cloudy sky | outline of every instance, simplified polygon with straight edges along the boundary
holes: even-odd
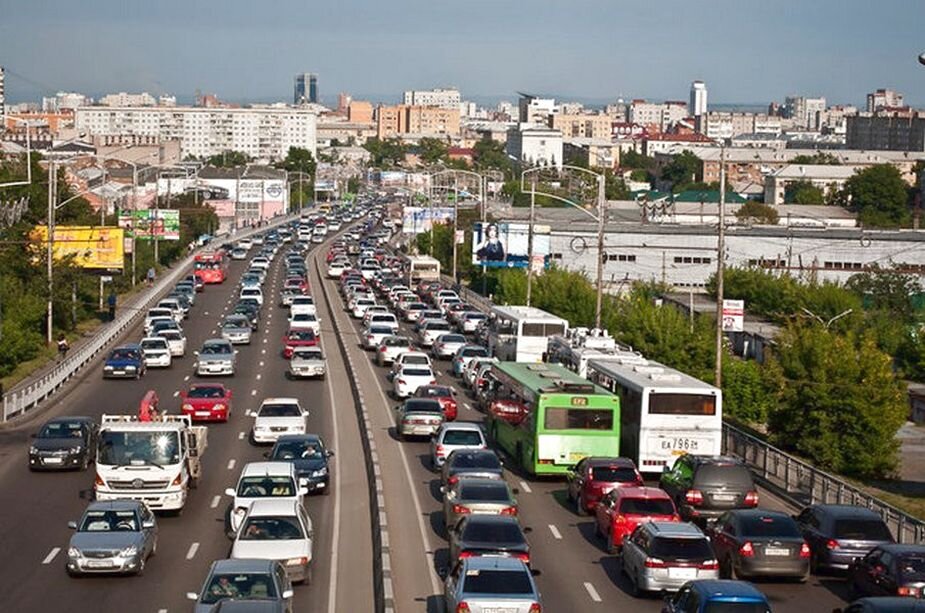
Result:
[[[825,96],[832,102],[863,103],[866,92],[886,86],[905,93],[909,102],[925,105],[925,69],[915,59],[925,48],[925,0],[644,0],[325,0],[0,0],[0,64],[7,68],[7,96],[12,101],[33,100],[61,89],[97,94],[113,91],[150,91],[190,99],[197,89],[234,101],[290,100],[295,72],[318,72],[322,98],[329,101],[341,90],[385,100],[397,98],[404,89],[457,85],[465,96],[514,99],[516,90],[603,102],[622,96],[685,100],[691,79],[706,80],[711,102],[765,103],[794,93]]]

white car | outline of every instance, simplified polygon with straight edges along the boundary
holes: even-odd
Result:
[[[179,324],[185,318],[186,314],[178,300],[171,298],[165,298],[158,303],[156,308],[163,309],[168,309]]]
[[[327,275],[329,278],[336,279],[340,278],[344,271],[350,264],[342,261],[333,260],[328,266],[327,271]]]
[[[497,359],[493,357],[477,357],[469,360],[464,366],[461,379],[463,386],[469,388],[473,387],[476,376],[480,368],[484,365],[489,365],[497,362]]]
[[[261,269],[265,271],[269,268],[270,262],[268,258],[261,256],[257,256],[251,260],[250,268],[257,269]]]
[[[484,313],[474,312],[467,312],[461,316],[458,326],[461,332],[468,334],[474,333],[481,322],[485,321],[487,317]]]
[[[432,345],[432,352],[435,358],[440,359],[449,359],[453,358],[459,349],[468,344],[466,337],[460,334],[452,333],[439,335],[434,341]]]
[[[185,336],[180,332],[176,330],[162,330],[155,335],[165,338],[167,340],[170,351],[172,357],[183,357],[185,354],[187,341]]]
[[[398,320],[392,313],[374,313],[370,316],[365,318],[367,326],[389,326],[393,331],[393,333],[397,333],[400,327]]]
[[[321,321],[314,313],[298,312],[294,314],[291,314],[288,322],[290,331],[295,330],[311,330],[316,336],[320,336],[320,327]]]
[[[487,440],[480,425],[476,423],[454,421],[444,423],[431,441],[431,454],[433,466],[437,468],[442,467],[450,453],[458,449],[484,449],[488,448]]]
[[[390,314],[388,308],[384,305],[378,304],[368,306],[362,318],[362,322],[364,326],[368,326],[370,324],[372,316],[375,314]]]
[[[395,396],[400,399],[412,396],[420,386],[427,385],[436,384],[436,378],[430,366],[410,364],[405,364],[397,371],[393,377],[393,391]]]
[[[251,441],[256,444],[275,443],[278,438],[285,434],[305,434],[309,413],[307,409],[302,408],[297,398],[278,397],[280,398],[267,398],[261,404],[260,408],[255,411],[249,411],[248,415],[254,418],[251,435]]]
[[[251,249],[253,242],[250,238],[243,238],[238,241],[238,246],[247,250]]]
[[[451,332],[451,328],[448,322],[444,320],[428,320],[423,322],[419,331],[419,339],[421,346],[426,347],[432,346],[435,340],[440,336]]]
[[[370,280],[380,271],[380,267],[378,263],[374,264],[370,263],[366,263],[360,266],[360,271],[361,275],[366,281]]]
[[[289,377],[296,378],[317,377],[323,379],[326,374],[326,360],[320,347],[314,346],[304,346],[294,348],[289,364]]]
[[[257,500],[268,498],[276,500],[294,499],[301,504],[308,488],[300,487],[293,462],[270,462],[252,462],[245,465],[241,472],[236,487],[226,489],[225,494],[233,499],[227,516],[226,531],[231,537],[238,531],[252,503]]]
[[[397,355],[394,360],[388,378],[393,379],[395,374],[405,365],[418,365],[432,367],[432,362],[430,356],[426,353],[416,350],[408,350]]]
[[[402,310],[403,316],[406,322],[413,323],[417,321],[423,311],[427,310],[427,306],[424,302],[415,301],[406,304]]]
[[[391,335],[384,338],[381,342],[376,351],[376,361],[379,366],[384,366],[393,363],[397,356],[412,349],[412,343],[410,338],[398,335]]]
[[[254,559],[277,560],[282,564],[289,579],[295,583],[311,583],[314,562],[312,549],[313,535],[312,522],[300,501],[289,499],[259,499],[252,503],[235,537],[230,556],[233,559]]]
[[[154,325],[154,320],[168,318],[177,321],[170,309],[162,308],[153,308],[148,310],[144,322],[144,331],[146,336],[150,333]]]
[[[357,319],[363,319],[368,308],[376,305],[374,298],[358,298],[352,301],[351,315]]]
[[[141,342],[141,346],[146,367],[153,368],[155,367],[166,368],[170,367],[172,363],[172,357],[169,345],[167,340],[161,336],[144,337]]]
[[[371,325],[362,332],[361,339],[364,348],[368,350],[376,350],[379,346],[385,337],[393,335],[394,331],[392,327],[387,326]]]
[[[239,297],[241,299],[249,298],[257,301],[258,305],[263,306],[263,293],[261,288],[257,287],[246,287],[241,290]]]
[[[312,296],[302,295],[297,295],[292,298],[289,308],[290,316],[300,313],[316,314],[316,306]]]

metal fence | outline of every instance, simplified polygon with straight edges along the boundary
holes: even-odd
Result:
[[[797,508],[807,505],[820,503],[856,505],[868,508],[880,514],[891,530],[899,543],[917,543],[925,539],[925,522],[918,519],[877,498],[870,495],[841,479],[823,471],[725,422],[723,428],[723,452],[742,458],[765,487]]]
[[[84,366],[93,360],[98,353],[139,319],[143,317],[148,308],[154,305],[165,290],[186,274],[195,257],[195,253],[177,263],[167,275],[158,280],[154,286],[146,290],[134,300],[131,308],[124,308],[114,321],[104,324],[94,336],[91,341],[78,349],[73,350],[66,359],[57,364],[53,369],[36,380],[26,381],[10,389],[3,397],[2,418],[4,422],[13,417],[23,413],[36,406],[50,396],[72,377]],[[292,217],[284,217],[273,221],[267,226],[240,231],[233,238],[243,238],[286,222]]]

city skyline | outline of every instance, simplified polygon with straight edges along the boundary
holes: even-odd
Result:
[[[309,66],[325,83],[323,101],[331,102],[339,90],[386,101],[399,97],[404,89],[457,86],[465,99],[513,99],[517,90],[603,103],[619,97],[686,100],[691,80],[701,79],[710,87],[710,104],[761,104],[795,94],[826,97],[830,102],[862,105],[867,92],[884,87],[902,91],[911,105],[925,103],[925,71],[916,61],[922,43],[916,28],[925,16],[925,4],[896,0],[874,5],[855,1],[820,0],[811,4],[785,0],[771,7],[754,2],[715,1],[708,11],[686,12],[686,5],[674,0],[655,6],[607,6],[592,0],[579,0],[564,7],[538,1],[526,11],[522,3],[474,1],[467,16],[451,5],[437,6],[423,0],[401,0],[386,7],[368,0],[355,0],[309,9],[294,0],[281,0],[268,12],[254,14],[252,5],[236,0],[220,4],[201,2],[189,5],[172,0],[130,8],[111,0],[94,0],[75,5],[56,0],[40,3],[0,0],[0,64],[7,68],[7,103],[36,100],[62,89],[92,94],[120,91],[146,91],[189,99],[197,89],[233,102],[282,101],[291,99],[292,75]]]

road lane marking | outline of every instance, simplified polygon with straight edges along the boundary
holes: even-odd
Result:
[[[257,390],[252,390],[251,393],[252,396],[256,396],[257,394]]]
[[[227,468],[228,470],[232,470],[234,467],[236,463],[236,460],[232,458],[232,459],[229,460],[227,464]]]
[[[261,354],[266,354],[266,349],[262,349],[261,352]]]
[[[595,602],[602,602],[601,598],[596,590],[593,585],[589,582],[584,582],[584,587],[588,593],[591,599]]]
[[[239,432],[238,438],[239,440],[243,440],[245,438],[246,434],[246,433],[242,431],[243,432]]]
[[[337,593],[337,579],[340,526],[340,512],[341,470],[334,470],[334,493],[332,539],[331,551],[329,565],[330,573],[328,595],[328,613],[337,613],[336,599]],[[329,408],[331,415],[332,432],[336,446],[340,444],[337,415],[334,409],[336,405],[335,401],[332,377],[325,377],[329,395]],[[328,355],[323,339],[319,339],[324,354]]]
[[[179,391],[175,391],[173,394],[173,397],[178,397],[180,392]]]
[[[520,479],[519,483],[521,490],[527,493],[532,493],[532,489],[530,487],[525,481],[521,480]]]
[[[186,375],[184,378],[184,381],[189,381],[190,377],[190,375]]]
[[[265,363],[263,362],[265,361],[260,361],[259,364],[260,367],[263,367]]]
[[[203,315],[208,316],[209,314],[209,312],[208,311],[204,311]]]
[[[555,525],[549,523],[548,527],[550,531],[555,539],[559,540],[563,539],[561,534]]]
[[[54,547],[44,559],[42,562],[43,565],[47,565],[51,563],[62,549],[59,547]]]
[[[256,380],[260,380],[262,378],[262,374],[258,373],[256,376]]]
[[[193,542],[190,547],[186,555],[186,560],[192,560],[195,556],[199,548],[199,542]]]
[[[221,496],[217,495],[213,497],[209,508],[216,509],[221,499]]]

